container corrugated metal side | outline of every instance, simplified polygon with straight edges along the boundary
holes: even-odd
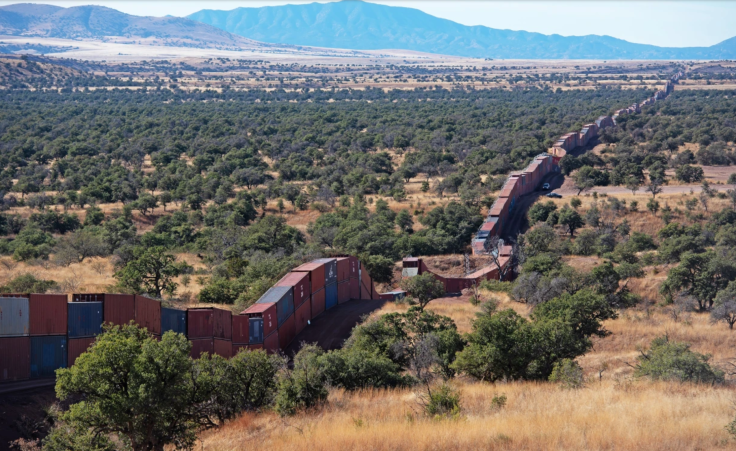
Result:
[[[326,309],[325,301],[326,299],[326,293],[325,288],[321,290],[312,294],[311,304],[312,312],[312,319],[323,313]]]
[[[248,344],[262,344],[264,337],[264,319],[255,317],[256,318],[248,317],[249,324],[248,329],[249,334],[248,337]]]
[[[310,298],[311,290],[311,286],[309,273],[303,272],[290,272],[274,285],[277,286],[285,286],[293,288],[294,306],[295,310]]]
[[[144,296],[136,295],[135,298],[135,321],[140,327],[145,328],[151,333],[157,335],[161,335],[161,302]]]
[[[354,278],[350,278],[349,280],[350,290],[350,299],[356,299],[354,300],[360,299],[360,283],[358,279]]]
[[[135,297],[134,295],[122,294],[106,294],[103,303],[104,319],[105,323],[110,323],[116,325],[125,325],[132,321],[136,321]]]
[[[277,310],[278,324],[280,325],[292,315],[294,311],[294,307],[293,288],[289,286],[276,286],[269,289],[255,304],[276,304]]]
[[[191,339],[189,340],[191,344],[190,355],[191,358],[196,359],[200,357],[203,353],[214,354],[214,338],[205,338]]]
[[[336,283],[338,278],[337,269],[337,264],[336,259],[332,258],[323,258],[321,259],[314,260],[314,263],[323,264],[325,273],[325,286],[331,284]]]
[[[232,342],[236,344],[249,344],[249,324],[251,319],[246,315],[232,315]]]
[[[30,337],[4,337],[0,339],[0,382],[18,381],[30,378]]]
[[[371,286],[372,294],[372,298],[370,299],[376,300],[380,300],[380,295],[377,290],[374,283],[372,282]]]
[[[296,309],[295,316],[295,332],[297,335],[307,326],[308,322],[312,318],[311,311],[311,302],[306,302]]]
[[[64,294],[31,294],[29,300],[30,336],[60,335],[65,335],[67,332],[67,310],[68,296]]]
[[[28,336],[30,332],[30,325],[29,302],[29,298],[11,297],[2,297],[0,300],[0,337],[11,337]]]
[[[55,336],[37,336],[31,337],[30,378],[45,378],[54,377],[56,369],[67,367],[68,352],[67,345],[67,337],[64,334]]]
[[[213,336],[220,339],[231,340],[232,336],[232,314],[230,311],[221,309],[214,309],[214,325]]]
[[[338,298],[337,285],[336,283],[325,286],[325,305],[326,311],[336,306],[338,302]]]
[[[241,313],[255,319],[260,319],[261,321],[260,333],[262,337],[268,336],[271,332],[276,331],[278,325],[276,304],[255,304],[250,307]],[[254,325],[251,321],[249,324],[249,336],[253,336],[254,332]],[[249,341],[249,343],[253,343],[253,341]]]
[[[360,273],[360,278],[361,282],[365,287],[370,288],[371,282],[371,278],[368,272],[365,268],[361,268]],[[361,293],[361,298],[364,299],[370,299],[370,294],[367,298],[362,296],[365,296],[365,293]],[[417,266],[418,268],[421,262],[421,261],[417,261]],[[420,268],[418,273],[421,274],[421,268]]]
[[[191,339],[202,338],[212,338],[214,334],[214,313],[212,309],[187,309],[187,337]]]
[[[291,315],[290,317],[285,320],[283,324],[279,326],[278,332],[279,340],[279,345],[280,349],[285,349],[293,340],[296,334],[295,329],[295,316]]]
[[[360,286],[360,292],[361,290],[360,299],[363,300],[368,300],[372,299],[372,295],[371,291],[370,286],[371,285],[367,286],[361,281]]]
[[[348,257],[349,263],[349,277],[352,278],[359,278],[359,275],[360,263],[357,257],[351,256]]]
[[[344,303],[350,300],[350,284],[349,280],[345,280],[338,283],[337,288],[338,304]]]
[[[77,339],[69,338],[67,342],[68,351],[67,364],[69,367],[73,366],[79,356],[85,352],[91,347],[95,340],[95,337],[89,337],[85,338],[75,338]]]
[[[213,342],[214,346],[213,347],[213,352],[221,357],[228,358],[232,357],[232,341],[228,340],[215,338]]]
[[[340,257],[336,258],[337,282],[341,282],[349,278],[350,270],[350,266],[349,257]]]
[[[170,331],[187,335],[187,325],[186,321],[187,311],[161,307],[161,333],[163,334]]]
[[[73,302],[67,304],[68,308],[68,321],[67,334],[69,338],[75,338],[92,337],[101,333],[101,327],[103,320],[103,307],[102,302]]]
[[[267,352],[272,353],[278,353],[279,349],[279,340],[278,331],[274,331],[263,339],[263,347]]]
[[[77,294],[72,294],[72,302],[104,302],[105,293],[79,293]]]
[[[292,272],[306,272],[310,274],[310,282],[312,294],[324,288],[325,284],[325,268],[323,264],[311,262],[303,264],[292,270]]]

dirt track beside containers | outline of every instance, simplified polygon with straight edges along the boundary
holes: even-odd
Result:
[[[527,216],[528,209],[542,196],[552,191],[562,187],[565,177],[559,172],[552,172],[545,175],[539,185],[546,183],[550,183],[550,190],[541,191],[537,190],[523,196],[519,197],[506,225],[504,228],[502,238],[515,243],[517,234],[524,232],[529,226]]]
[[[4,384],[0,385],[0,451],[10,450],[9,442],[22,438],[39,438],[44,435],[47,424],[43,424],[46,417],[45,410],[56,401],[53,380],[34,380],[21,383]]]
[[[310,324],[294,339],[284,352],[288,357],[292,357],[300,348],[302,343],[315,343],[325,350],[331,350],[341,348],[344,342],[350,335],[354,327],[362,321],[363,317],[382,307],[386,301],[376,300],[352,300],[328,310],[316,318],[312,319]]]

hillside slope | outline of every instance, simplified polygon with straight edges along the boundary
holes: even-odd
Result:
[[[736,43],[733,39],[711,47],[691,48],[668,48],[633,43],[608,36],[589,35],[568,37],[527,32],[495,29],[483,26],[467,26],[448,20],[432,16],[416,9],[381,5],[355,0],[348,0],[339,2],[243,8],[237,8],[230,11],[202,10],[187,17],[251,39],[273,43],[367,50],[384,49],[401,49],[470,57],[568,59],[690,59],[703,58],[708,59],[736,57]]]

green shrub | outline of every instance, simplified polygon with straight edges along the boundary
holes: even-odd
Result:
[[[425,411],[429,416],[436,417],[449,416],[447,417],[457,416],[460,411],[460,393],[447,383],[443,383],[438,388],[434,389],[428,388],[428,392],[425,405]]]
[[[39,279],[29,273],[25,273],[19,275],[11,280],[5,285],[0,287],[0,292],[11,293],[44,293],[52,289],[58,288],[56,281]]]
[[[481,282],[480,287],[481,289],[485,289],[489,291],[495,292],[499,292],[510,293],[513,287],[513,283],[509,281],[501,281],[493,279]]]
[[[566,388],[579,388],[583,386],[583,371],[579,364],[575,360],[569,359],[562,359],[554,364],[554,366],[549,378],[550,381],[559,383]]]
[[[724,383],[724,372],[717,368],[712,367],[708,362],[711,356],[698,353],[690,350],[690,344],[682,342],[670,342],[666,335],[653,340],[648,351],[639,356],[634,375],[638,377],[648,377],[653,380],[660,380],[703,383]]]

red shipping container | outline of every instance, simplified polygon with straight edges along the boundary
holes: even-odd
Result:
[[[111,323],[115,325],[124,325],[136,320],[135,295],[119,294],[106,294],[104,300],[103,306],[104,318],[104,323]]]
[[[271,304],[260,304],[256,303],[241,313],[243,315],[247,315],[248,317],[259,318],[263,318],[263,336],[268,337],[271,333],[276,331],[278,322],[277,321],[277,308],[275,303]]]
[[[227,340],[232,340],[232,312],[226,310],[218,309],[214,309],[214,324],[213,335],[215,338],[219,338]]]
[[[325,287],[325,270],[324,263],[317,263],[312,262],[303,264],[296,268],[291,271],[294,272],[308,272],[310,275],[311,288],[313,294]]]
[[[350,278],[349,280],[350,290],[350,299],[351,299],[355,300],[360,299],[360,283],[358,279],[354,278]]]
[[[30,378],[31,354],[31,338],[27,336],[25,337],[14,337],[0,338],[0,382],[18,381]]]
[[[294,307],[297,308],[305,302],[309,300],[311,292],[311,285],[309,273],[305,272],[290,272],[279,281],[275,286],[284,286],[293,287]]]
[[[218,339],[214,339],[214,349],[213,347],[214,354],[220,355],[222,357],[227,358],[231,358],[233,354],[232,353],[232,343],[230,340]]]
[[[95,341],[95,337],[88,337],[86,338],[79,338],[73,339],[71,338],[67,339],[68,355],[67,365],[70,367],[73,365],[78,357],[89,349]]]
[[[306,302],[296,309],[295,314],[295,332],[297,335],[307,326],[308,322],[312,318],[311,309],[311,302]]]
[[[356,258],[358,257],[351,256],[348,257],[349,265],[349,277],[352,278],[356,278],[356,280],[359,276],[360,261]]]
[[[348,279],[350,275],[350,264],[349,257],[342,257],[336,258],[337,272],[337,279],[338,283]]]
[[[375,285],[372,281],[371,286],[372,295],[371,299],[376,300],[380,300],[380,295],[376,289]]]
[[[363,284],[367,287],[370,287],[371,283],[371,279],[370,275],[366,269],[362,268],[360,272],[360,279]],[[366,299],[370,299],[370,297],[368,298],[363,298]],[[421,275],[421,270],[419,272]]]
[[[361,288],[361,292],[360,299],[364,300],[368,300],[372,299],[372,295],[370,287],[370,285],[366,286],[362,281],[360,284]]]
[[[312,318],[316,317],[325,311],[326,306],[325,305],[326,296],[326,292],[323,288],[322,290],[312,294],[311,305],[312,314]]]
[[[146,329],[153,334],[161,335],[161,302],[144,296],[136,295],[135,298],[135,322],[141,327]]]
[[[55,335],[67,335],[67,311],[68,296],[65,294],[31,294],[29,297],[29,328],[31,336]]]
[[[213,309],[205,308],[200,309],[188,309],[187,314],[187,337],[191,339],[213,337],[213,332],[214,314]]]
[[[250,318],[246,315],[232,315],[232,342],[239,344],[247,344],[249,341],[249,322]]]
[[[104,302],[105,297],[105,293],[82,293],[78,294],[72,294],[72,302]]]
[[[190,339],[191,344],[190,357],[196,359],[200,357],[203,353],[214,354],[214,338],[203,338],[201,339]]]
[[[350,295],[350,280],[345,280],[338,283],[338,304],[344,303],[350,300],[351,296]]]
[[[293,340],[296,334],[295,323],[295,315],[291,315],[281,326],[278,330],[279,344],[280,349],[285,349]]]
[[[264,338],[264,343],[262,344],[263,348],[269,353],[278,353],[279,349],[279,340],[278,331],[273,331],[272,333]]]

